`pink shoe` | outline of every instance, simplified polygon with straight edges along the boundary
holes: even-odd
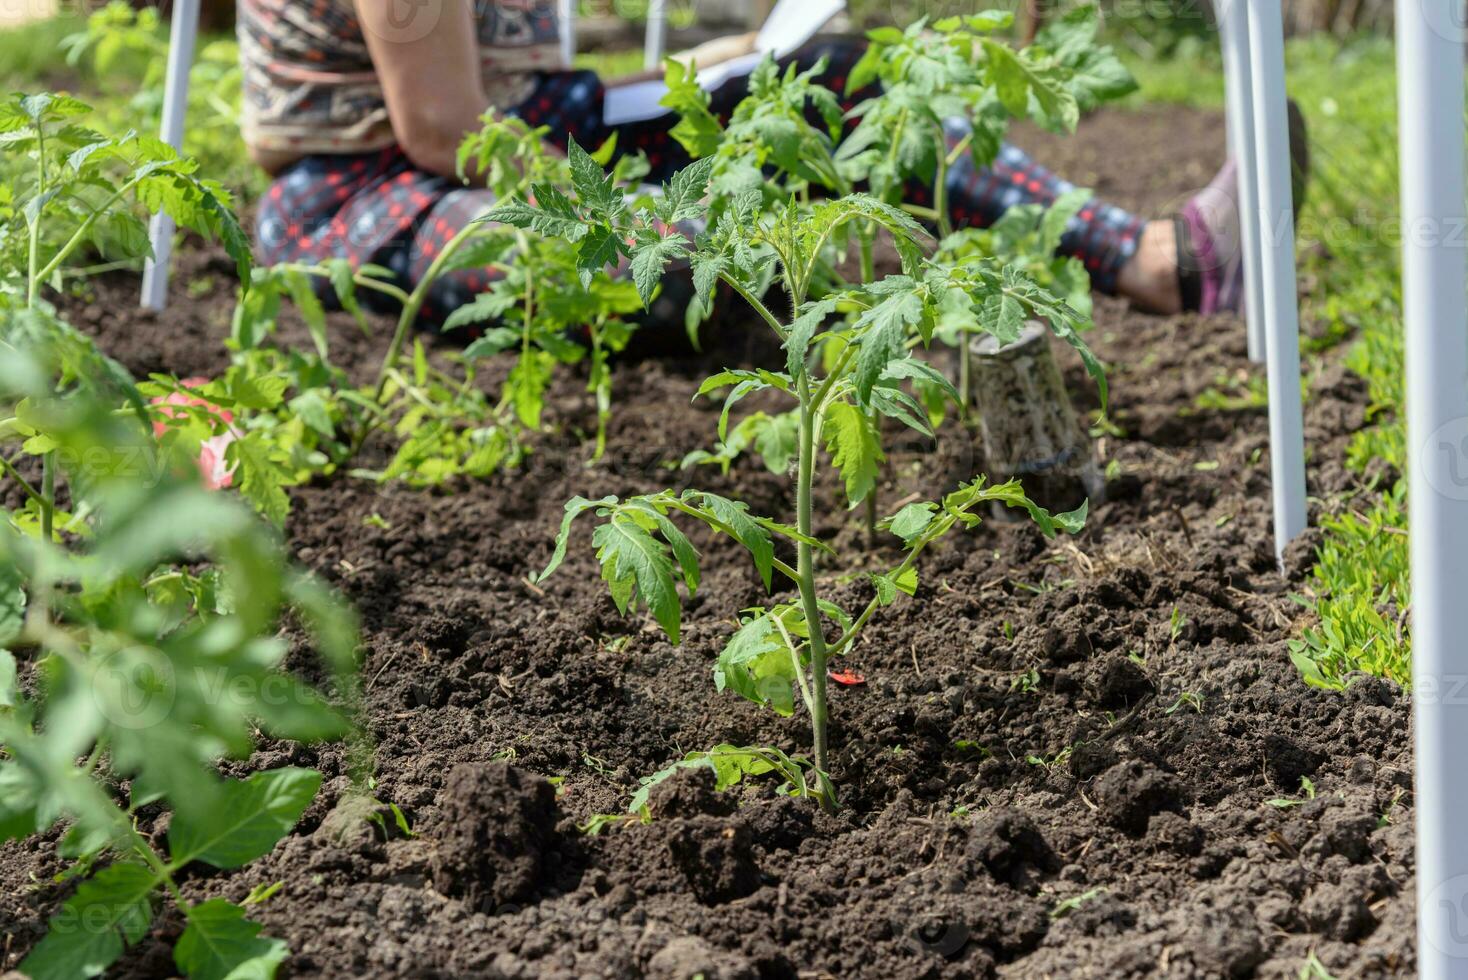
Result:
[[[1244,304],[1242,259],[1236,162],[1230,157],[1206,188],[1191,198],[1173,219],[1178,255],[1178,274],[1183,308],[1206,314],[1242,311]],[[1293,202],[1296,217],[1303,202],[1310,163],[1304,119],[1292,100],[1288,103]]]

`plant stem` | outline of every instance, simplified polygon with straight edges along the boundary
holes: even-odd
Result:
[[[38,297],[39,285],[43,278],[39,273],[39,247],[41,215],[45,204],[41,204],[30,222],[28,230],[28,261],[27,308],[34,308]],[[47,186],[48,182],[45,157],[44,121],[36,119],[38,184],[35,192],[38,200],[43,199],[48,190]]]
[[[143,177],[137,177],[118,188],[103,204],[91,213],[78,227],[71,237],[41,270],[31,277],[31,287],[30,304],[34,305],[35,295],[40,283],[48,279],[72,252],[85,240],[98,217],[107,212],[111,205],[140,183]]]
[[[872,239],[874,232],[870,224],[859,234],[862,285],[870,285],[875,279],[874,261],[872,251]],[[875,486],[865,499],[865,518],[869,547],[875,547],[877,532],[878,493]],[[880,425],[878,413],[874,410],[869,414],[874,426]]]
[[[430,288],[436,280],[447,262],[464,242],[480,229],[477,222],[469,222],[446,243],[403,304],[388,350],[379,369],[372,399],[374,403],[380,405],[389,380],[395,369],[403,347]],[[364,422],[350,444],[347,459],[355,456],[378,423],[379,418],[371,418]]]
[[[784,327],[762,302],[746,290],[736,279],[726,274],[720,274],[720,279],[728,284],[739,295],[746,300],[784,342],[787,337],[787,332]]]
[[[42,455],[42,471],[40,497],[41,519],[41,539],[49,544],[53,536],[55,500],[55,467],[54,450]]]
[[[10,477],[16,481],[26,495],[38,504],[43,504],[44,499],[41,493],[18,472],[10,461],[0,455],[0,466]]]
[[[480,230],[479,225],[472,221],[459,230],[444,246],[408,297],[400,314],[389,348],[379,369],[373,400],[380,403],[387,384],[389,374],[395,367],[403,347],[430,288],[439,276],[443,267],[465,240]]]
[[[811,544],[797,540],[797,564],[798,582],[806,621],[810,649],[811,701],[810,709],[813,734],[813,752],[816,768],[827,791],[823,796],[823,803],[829,809],[834,807],[834,792],[830,790],[827,736],[828,707],[827,702],[827,653],[816,590]],[[813,404],[808,375],[803,370],[798,381],[800,402],[798,475],[797,480],[797,529],[805,537],[812,537],[812,488],[815,456]]]
[[[971,338],[967,333],[960,331],[959,336],[959,382],[958,386],[959,400],[959,413],[961,419],[967,420],[969,414],[972,367],[971,349],[970,344]]]
[[[934,204],[940,241],[945,239],[953,233],[952,221],[948,206],[948,191],[947,184],[949,166],[947,156],[939,156],[937,163],[934,187]]]

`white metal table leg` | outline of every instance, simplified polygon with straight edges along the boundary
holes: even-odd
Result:
[[[665,0],[649,0],[647,15],[644,64],[646,69],[656,69],[661,65],[666,43],[666,15]]]
[[[1468,578],[1468,290],[1468,253],[1465,249],[1464,13],[1462,0],[1397,0],[1396,15],[1405,354],[1405,387],[1412,600],[1410,617],[1413,664],[1418,975],[1425,980],[1468,977],[1468,774],[1463,767],[1468,736],[1468,608],[1463,591]]]
[[[161,127],[161,138],[177,150],[181,150],[188,102],[189,72],[193,60],[199,20],[200,0],[177,0],[173,5]],[[148,309],[162,310],[167,303],[170,258],[174,224],[168,216],[160,212],[151,217],[149,235],[153,256],[144,266],[141,304]]]
[[[1258,186],[1257,171],[1252,163],[1256,158],[1251,55],[1249,44],[1246,0],[1218,0],[1215,4],[1223,52],[1226,89],[1226,111],[1230,151],[1237,163],[1241,247],[1249,359],[1257,363],[1263,362],[1265,354],[1264,318],[1262,311]]]
[[[1264,323],[1270,423],[1271,472],[1276,556],[1281,559],[1287,544],[1307,526],[1296,282],[1282,27],[1280,0],[1247,0],[1250,59],[1255,69],[1251,81],[1259,197],[1258,219],[1261,250],[1261,316]]]
[[[560,54],[563,68],[573,68],[576,51],[576,0],[557,0],[557,13],[559,30]]]

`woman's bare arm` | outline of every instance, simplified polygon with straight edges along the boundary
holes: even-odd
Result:
[[[479,129],[479,116],[489,107],[481,77],[472,0],[354,0],[373,63],[382,86],[393,131],[406,155],[415,165],[427,171],[453,178],[457,148],[466,133]]]

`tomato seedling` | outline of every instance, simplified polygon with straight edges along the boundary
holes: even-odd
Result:
[[[894,568],[866,573],[875,595],[855,617],[824,596],[816,577],[815,554],[831,550],[814,532],[814,489],[827,459],[853,506],[870,493],[883,452],[879,416],[927,429],[906,382],[919,378],[955,396],[952,385],[914,352],[931,339],[941,311],[960,305],[991,333],[1013,328],[1024,315],[1040,317],[1079,351],[1099,377],[1099,366],[1074,332],[1082,317],[1015,272],[980,262],[939,266],[923,258],[924,230],[902,210],[862,194],[803,206],[797,198],[767,209],[759,191],[739,192],[695,243],[677,229],[679,222],[701,211],[715,161],[709,157],[683,170],[648,204],[629,204],[596,162],[573,144],[568,155],[575,194],[550,201],[506,201],[488,216],[506,224],[575,227],[568,239],[582,262],[628,260],[639,294],[647,301],[672,260],[689,263],[699,303],[707,305],[718,282],[742,298],[781,341],[786,357],[778,367],[722,371],[704,382],[699,392],[729,388],[721,430],[733,403],[755,391],[777,391],[796,403],[794,524],[753,515],[745,504],[698,490],[570,501],[543,581],[563,562],[573,521],[589,511],[600,520],[591,537],[613,600],[622,612],[644,605],[675,644],[680,636],[682,600],[678,582],[691,594],[701,583],[698,551],[673,518],[690,518],[746,547],[764,585],[772,589],[777,574],[797,598],[751,611],[719,657],[714,683],[786,715],[794,712],[796,692],[810,717],[818,796],[833,806],[827,738],[829,659],[847,650],[878,609],[917,589],[917,559],[926,548],[955,527],[977,525],[980,506],[995,501],[1026,509],[1044,533],[1079,530],[1085,511],[1053,516],[1026,498],[1017,482],[989,488],[981,477],[936,501],[909,504],[883,524],[902,541],[907,556]],[[862,223],[877,224],[893,237],[905,272],[810,300],[811,284],[825,249]],[[788,298],[790,313],[782,318],[759,297],[772,281]],[[795,549],[794,566],[777,556],[777,544]]]

